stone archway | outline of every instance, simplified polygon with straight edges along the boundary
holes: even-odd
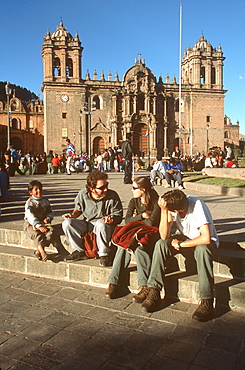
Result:
[[[100,153],[101,150],[105,149],[105,143],[104,139],[100,136],[98,136],[93,139],[93,147],[92,154],[95,155],[95,153]]]

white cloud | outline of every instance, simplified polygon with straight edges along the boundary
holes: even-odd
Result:
[[[244,79],[244,77],[240,75],[239,74],[239,78],[240,80]]]

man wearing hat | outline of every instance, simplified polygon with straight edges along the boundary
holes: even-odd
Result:
[[[127,133],[126,136],[126,140],[122,142],[122,155],[124,159],[124,184],[132,184],[132,161],[133,149],[131,143],[131,133]]]

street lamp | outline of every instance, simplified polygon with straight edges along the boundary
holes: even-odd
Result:
[[[209,137],[208,132],[209,128],[209,124],[208,123],[206,127],[207,131],[207,151],[208,153],[209,145]]]
[[[7,98],[7,151],[11,144],[10,123],[10,119],[9,106],[9,98],[11,94],[12,89],[11,88],[9,85],[9,82],[7,82],[5,86],[5,90]]]
[[[150,171],[151,168],[150,163],[150,121],[151,119],[149,115],[148,120],[148,131],[147,135],[148,134],[147,138],[148,150],[148,169],[146,170]]]
[[[88,96],[88,101],[86,102],[84,102],[84,108],[83,106],[84,113],[88,115],[88,131],[87,129],[88,135],[88,156],[90,160],[91,158],[91,137],[90,139],[91,131],[91,115],[95,113],[92,111],[96,110],[96,102],[92,102],[91,104],[91,98],[92,97]]]

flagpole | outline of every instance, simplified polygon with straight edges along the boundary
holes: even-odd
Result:
[[[182,120],[181,113],[181,107],[182,89],[182,77],[181,79],[182,73],[181,67],[182,55],[182,0],[180,0],[180,26],[179,45],[179,148],[181,151],[181,145],[182,127],[182,123],[181,118]]]

